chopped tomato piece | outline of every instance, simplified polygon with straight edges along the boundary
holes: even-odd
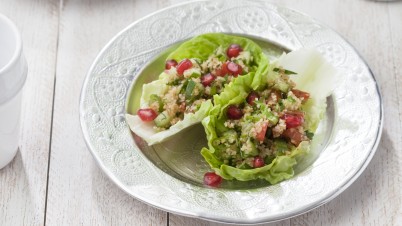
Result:
[[[268,98],[267,103],[267,104],[271,106],[276,104],[281,98],[281,92],[277,90],[272,90]]]
[[[268,123],[269,122],[264,122],[262,125],[261,131],[257,133],[256,138],[259,141],[264,141],[266,132],[267,131]]]
[[[227,64],[226,62],[222,64],[221,68],[216,70],[215,74],[218,76],[221,76],[222,77],[228,74],[229,74],[228,67],[227,69]]]
[[[137,115],[141,118],[142,121],[148,122],[153,120],[157,117],[157,113],[152,109],[151,108],[148,108],[144,109],[140,109],[137,111]]]
[[[291,90],[292,92],[297,98],[302,99],[305,101],[309,99],[310,95],[308,92],[300,91],[302,90],[293,89]]]
[[[291,113],[286,113],[280,118],[284,119],[286,124],[286,128],[294,128],[299,126],[303,124],[304,120],[304,116],[303,113],[297,112],[293,112]]]
[[[297,146],[304,140],[305,140],[305,136],[296,128],[289,128],[291,129],[286,129],[282,134],[282,136],[289,139],[291,143]]]

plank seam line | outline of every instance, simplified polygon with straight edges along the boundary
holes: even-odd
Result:
[[[59,4],[57,24],[57,37],[56,46],[55,63],[53,91],[52,110],[51,114],[50,135],[49,145],[48,164],[47,173],[46,188],[45,201],[44,218],[43,225],[46,226],[47,212],[48,197],[49,187],[49,175],[50,171],[51,151],[53,135],[53,124],[55,104],[56,90],[57,70],[59,49],[60,31],[60,23],[61,11],[63,3],[63,0],[59,0]]]

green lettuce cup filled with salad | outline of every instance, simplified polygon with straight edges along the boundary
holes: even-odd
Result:
[[[213,107],[212,99],[214,95],[219,95],[227,85],[241,78],[253,79],[254,76],[266,74],[268,69],[268,60],[258,45],[252,41],[246,38],[223,34],[212,33],[198,36],[183,43],[167,57],[165,68],[161,68],[161,73],[158,79],[143,86],[139,109],[136,115],[127,114],[126,119],[132,131],[146,141],[150,145],[162,142],[177,133],[193,125],[201,122],[210,112]]]
[[[336,83],[337,77],[336,70],[326,62],[320,53],[312,49],[300,49],[283,55],[273,62],[269,62],[259,46],[249,39],[231,35],[212,33],[198,36],[186,41],[169,54],[157,80],[143,85],[139,108],[136,115],[127,114],[126,119],[131,130],[150,145],[162,142],[189,127],[202,121],[209,146],[201,149],[201,154],[213,170],[204,174],[204,184],[213,187],[219,186],[223,179],[245,181],[262,179],[274,184],[293,177],[295,165],[310,152],[315,133],[326,111],[326,99],[331,93]]]
[[[294,167],[300,158],[305,157],[310,149],[312,140],[320,121],[324,116],[326,108],[326,97],[330,95],[334,87],[336,76],[336,71],[317,51],[310,49],[301,49],[296,51],[285,54],[270,64],[266,73],[256,74],[252,77],[241,77],[226,86],[222,93],[213,97],[214,105],[207,116],[202,122],[208,139],[208,147],[201,150],[202,155],[214,171],[206,173],[204,177],[204,184],[217,187],[223,179],[245,181],[263,179],[274,184],[294,176]]]

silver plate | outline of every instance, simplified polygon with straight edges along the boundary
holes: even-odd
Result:
[[[348,187],[365,169],[375,152],[381,135],[383,120],[383,107],[377,85],[371,71],[353,48],[336,33],[313,19],[296,11],[259,1],[232,1],[228,4],[223,1],[197,1],[171,7],[152,14],[132,24],[111,40],[98,56],[89,71],[82,90],[80,108],[81,125],[88,147],[101,168],[122,190],[144,202],[167,211],[187,216],[222,222],[250,224],[275,221],[291,217],[313,209],[331,200]],[[225,184],[219,189],[204,188],[201,182],[203,173],[208,169],[199,154],[200,147],[204,144],[201,127],[194,127],[172,140],[149,148],[141,139],[132,135],[124,119],[126,101],[131,83],[145,66],[156,56],[173,44],[197,35],[210,32],[234,33],[251,37],[268,45],[272,44],[293,50],[303,47],[312,47],[318,49],[342,74],[341,82],[330,98],[325,120],[321,123],[319,135],[314,150],[320,155],[312,164],[304,163],[294,178],[272,186],[257,182],[250,184],[239,183]],[[139,89],[134,89],[130,96],[136,96]],[[273,51],[269,54],[274,57],[278,52]],[[153,80],[151,76],[141,82]]]

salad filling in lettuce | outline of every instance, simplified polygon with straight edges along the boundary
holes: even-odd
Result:
[[[231,83],[240,77],[253,78],[255,74],[266,74],[268,67],[268,62],[260,47],[249,39],[222,34],[204,34],[196,37],[184,43],[169,55],[165,65],[164,71],[160,74],[159,79],[143,86],[140,108],[135,115],[127,115],[127,120],[132,131],[144,139],[150,145],[160,142],[194,124],[198,123],[208,115],[213,106],[211,99],[215,95],[219,95],[227,84]]]
[[[306,49],[302,49],[282,56],[277,61],[272,63],[269,67],[268,73],[256,75],[251,78],[240,78],[225,87],[222,93],[214,96],[214,107],[209,111],[209,116],[202,121],[207,135],[208,143],[208,148],[203,148],[201,153],[217,175],[228,180],[236,179],[242,181],[264,179],[273,184],[292,177],[294,173],[293,167],[297,164],[297,159],[309,152],[311,141],[320,121],[324,116],[326,105],[326,98],[331,92],[335,75],[335,71],[332,66],[327,63],[317,51]],[[212,180],[209,174],[207,182]],[[328,81],[333,82],[328,85]]]

